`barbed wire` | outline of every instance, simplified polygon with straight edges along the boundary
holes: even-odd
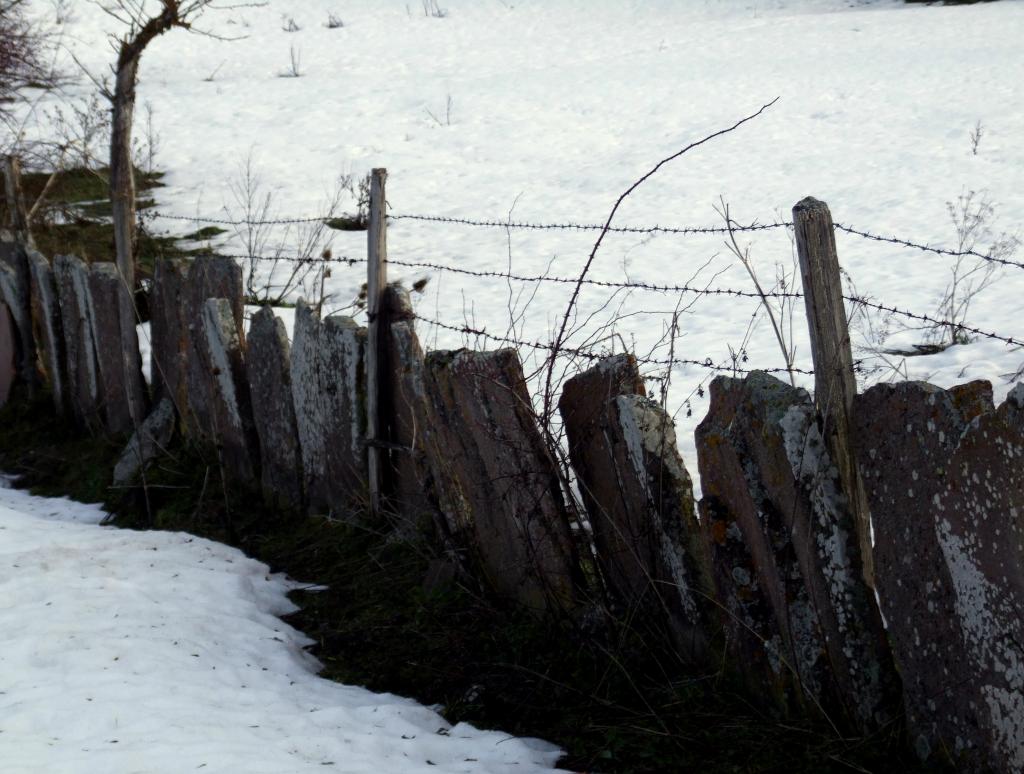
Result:
[[[936,326],[952,328],[956,330],[974,334],[984,338],[1000,341],[1012,346],[1024,346],[1024,338],[1005,337],[995,333],[986,331],[969,325],[964,322],[960,322],[938,319],[925,314],[920,314],[878,303],[860,297],[843,295],[844,300],[864,306],[869,308],[928,323]]]
[[[661,285],[638,282],[615,282],[583,278],[582,284],[601,287],[625,289],[639,289],[658,292],[669,292],[720,295],[760,298],[761,294],[754,291],[746,291],[727,288],[706,288],[684,285]],[[410,268],[427,268],[478,277],[500,278],[525,282],[548,282],[558,284],[575,284],[581,280],[577,278],[557,277],[544,275],[528,276],[505,272],[474,270],[427,262],[412,262],[392,259],[388,258],[388,264]],[[800,298],[803,294],[787,292],[766,293],[767,297],[786,298]]]
[[[316,257],[308,257],[289,255],[272,256],[223,253],[217,252],[217,256],[245,261],[276,262],[282,261],[290,263],[309,264],[331,263],[351,265],[364,264],[368,262],[368,258],[352,258],[347,256],[329,257],[320,256]]]
[[[185,222],[214,224],[212,225],[251,226],[292,225],[319,222],[330,220],[336,216],[322,216],[298,218],[286,218],[262,220],[248,220],[244,219],[238,220],[222,218],[214,218],[206,216],[178,216],[166,214],[158,211],[147,211],[146,216],[167,220]]]
[[[606,231],[613,233],[644,234],[660,233],[684,235],[689,234],[728,234],[731,228],[724,226],[695,226],[673,227],[656,225],[652,226],[611,226],[606,229],[603,225],[571,222],[559,223],[543,223],[472,219],[444,216],[413,214],[388,215],[390,220],[407,220],[462,225],[477,227],[523,230]],[[792,222],[778,222],[762,224],[755,223],[747,225],[733,225],[731,230],[735,232],[762,231],[792,226]]]
[[[894,236],[886,237],[861,230],[839,223],[834,223],[835,229],[873,241],[884,242],[942,255],[954,257],[975,257],[990,262],[1024,269],[1024,262],[1019,262],[982,253],[972,249],[959,251],[943,248],[939,248],[902,239]]]
[[[550,342],[526,341],[506,336],[493,335],[484,329],[475,328],[467,324],[453,325],[434,320],[417,314],[412,314],[416,320],[438,328],[462,334],[475,336],[521,348],[527,348],[551,352],[557,355],[566,354],[593,361],[602,359],[608,355],[565,346],[557,348]],[[732,365],[716,365],[710,357],[702,361],[680,358],[662,359],[637,358],[638,365],[659,366],[691,365],[721,372],[730,372],[749,373],[755,370],[771,373],[793,373],[813,376],[813,371],[795,368],[748,369]]]
[[[804,298],[804,293],[793,291],[775,291],[762,293],[732,288],[658,285],[639,282],[618,282],[584,279],[583,283],[595,286],[626,289],[637,289],[661,292],[693,293],[697,295],[724,295],[737,297],[793,299]],[[1022,345],[1024,339],[1004,336],[960,322],[945,320],[880,303],[859,296],[843,295],[844,300],[877,310],[943,327],[952,328],[1012,345]],[[510,272],[480,271],[424,262],[408,262],[389,259],[388,263],[408,267],[437,269],[477,277],[492,277],[509,279],[514,281],[574,284],[579,280],[565,277],[531,276],[516,275]]]
[[[494,220],[459,218],[446,216],[398,213],[387,215],[390,221],[407,220],[505,229],[528,230],[599,231],[606,229],[603,225],[570,222],[560,223],[515,222]],[[148,215],[161,219],[185,222],[238,226],[259,226],[290,225],[329,221],[342,216],[295,217],[261,220],[215,218],[203,216],[178,216],[152,211]],[[678,234],[726,234],[731,230],[725,226],[692,226],[674,227],[656,225],[652,226],[611,226],[606,230],[613,233],[650,234],[655,233]],[[792,222],[780,222],[761,224],[755,223],[747,225],[733,225],[731,231],[761,231],[793,226]]]
[[[668,293],[691,293],[698,295],[743,297],[748,298],[796,299],[805,297],[803,293],[794,291],[776,291],[761,293],[754,291],[717,287],[704,287],[684,285],[661,285],[639,282],[618,282],[584,279],[583,284],[600,287],[620,289],[632,289]],[[1024,337],[1005,336],[961,322],[947,320],[881,303],[860,296],[842,295],[844,300],[864,307],[937,326],[961,331],[1014,346],[1024,346]],[[506,272],[474,270],[429,262],[416,262],[388,259],[388,264],[410,268],[421,268],[443,271],[481,278],[496,278],[526,282],[547,282],[555,284],[575,284],[578,280],[573,278],[539,275],[529,276]],[[366,258],[352,258],[347,256],[306,258],[297,256],[271,256],[236,254],[220,254],[224,257],[240,260],[275,261],[315,264],[344,264],[349,266],[368,263]]]
[[[407,220],[488,228],[552,231],[605,231],[604,225],[572,222],[554,223],[519,222],[409,213],[400,213],[387,216],[392,221]],[[992,263],[1024,269],[1024,263],[984,253],[971,249],[959,250],[937,247],[894,236],[884,236],[841,223],[834,223],[834,229],[872,241],[887,243],[949,257],[973,257]],[[725,234],[732,232],[754,232],[794,227],[791,221],[778,221],[773,223],[723,226],[613,226],[606,228],[609,233],[696,235]],[[236,226],[262,226],[303,224],[328,221],[337,216],[324,216],[259,220],[216,218],[204,216],[178,216],[157,212],[149,212],[150,216],[166,220]]]

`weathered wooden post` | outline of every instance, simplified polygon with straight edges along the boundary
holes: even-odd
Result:
[[[378,515],[381,510],[383,463],[381,430],[383,425],[379,417],[382,367],[382,347],[384,343],[383,296],[387,286],[386,193],[387,170],[382,168],[372,169],[371,178],[368,238],[368,272],[367,295],[368,330],[366,357],[367,395],[367,434],[368,478],[371,514]]]
[[[833,221],[827,204],[808,196],[793,207],[794,226],[809,327],[815,375],[815,405],[824,422],[824,435],[839,473],[840,482],[856,521],[864,580],[874,589],[870,515],[862,480],[853,453],[850,430],[852,404],[857,391],[848,324],[845,311],[839,262],[835,242]]]

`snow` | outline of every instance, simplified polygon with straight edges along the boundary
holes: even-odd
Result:
[[[182,216],[240,217],[230,189],[250,153],[282,216],[316,216],[337,175],[387,166],[390,212],[543,222],[603,223],[617,197],[659,160],[779,98],[763,116],[671,163],[625,201],[617,225],[722,225],[713,208],[722,195],[737,222],[788,220],[792,205],[808,194],[827,201],[837,222],[944,247],[958,246],[946,206],[964,191],[986,191],[997,212],[983,250],[1002,232],[1019,232],[1024,206],[1024,113],[1022,109],[1024,4],[1016,0],[955,7],[906,5],[896,0],[558,0],[444,0],[445,19],[424,16],[420,2],[369,0],[272,0],[263,7],[209,12],[199,27],[239,40],[228,42],[177,30],[155,41],[142,59],[139,101],[152,106],[159,166],[168,170],[167,187],[156,192],[160,212]],[[391,258],[525,274],[576,277],[594,244],[594,232],[504,230],[393,220],[388,235]],[[592,270],[593,279],[705,285],[753,289],[719,236],[609,235]],[[919,313],[935,314],[953,259],[838,233],[839,256],[861,295]],[[784,364],[763,314],[748,341],[743,340],[757,299],[704,296],[683,316],[676,357],[727,364],[730,347],[747,351],[747,368]],[[425,317],[505,335],[519,288],[502,280],[391,267],[391,278],[431,279],[416,308]],[[597,352],[632,346],[643,356],[661,338],[677,298],[641,291],[614,296],[590,286],[583,292],[578,320],[597,315],[569,344],[578,346],[618,313],[627,315],[598,336]],[[975,378],[992,379],[999,400],[1024,358],[1022,350],[984,339],[929,357],[866,357],[885,371],[862,378],[865,383],[899,374],[946,385]],[[969,322],[1007,336],[1020,336],[1022,270],[1009,266],[970,306]],[[96,75],[105,72],[113,58],[103,39],[119,29],[93,5],[75,3],[72,20],[62,26],[65,43]],[[694,470],[693,430],[707,408],[695,391],[714,374],[698,366],[676,366],[670,396],[684,457]],[[539,287],[515,336],[530,341],[551,341],[572,287],[546,283]],[[763,282],[770,285],[778,263],[792,267],[792,246],[784,230],[743,234]],[[329,312],[350,304],[366,277],[362,266],[334,265],[325,287]],[[905,332],[874,313],[873,327],[890,329],[883,349],[922,342],[924,331]],[[482,343],[420,323],[421,336],[430,348]],[[809,342],[799,300],[792,332],[799,367],[810,368]],[[334,233],[333,255],[365,256],[365,233]],[[301,53],[302,77],[282,78],[292,47]],[[196,225],[157,219],[154,225],[182,235]],[[40,102],[37,133],[51,130],[44,112],[51,97]],[[974,154],[968,135],[980,120],[984,132]],[[236,253],[242,245],[231,235],[214,243]],[[85,78],[67,93],[86,96],[93,87]],[[271,239],[293,245],[296,227]],[[328,14],[340,16],[345,27],[327,29]],[[867,331],[856,329],[853,343],[863,345]],[[291,18],[301,30],[283,31]]]
[[[303,650],[311,641],[276,617],[295,609],[285,594],[297,585],[234,549],[182,533],[128,531],[99,526],[105,515],[99,508],[0,488],[0,760],[5,774],[56,772],[176,774],[190,770],[287,774],[332,771],[366,774],[382,772],[490,772],[503,774],[551,771],[560,751],[550,744],[448,723],[434,711],[409,700],[327,681],[316,676],[317,662]]]

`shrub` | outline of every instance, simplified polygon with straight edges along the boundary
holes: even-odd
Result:
[[[0,111],[4,111],[6,105],[16,99],[20,90],[28,86],[38,84],[47,80],[42,54],[45,41],[43,37],[27,20],[22,7],[25,0],[0,0]]]

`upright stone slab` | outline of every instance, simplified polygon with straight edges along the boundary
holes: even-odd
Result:
[[[189,271],[189,262],[175,259],[161,259],[156,262],[150,298],[151,383],[155,402],[167,397],[179,411],[187,414],[188,399],[187,376],[187,356],[190,350],[189,341],[189,324],[185,316]]]
[[[62,415],[68,410],[70,403],[67,387],[66,362],[63,326],[53,270],[48,260],[34,249],[28,249],[27,255],[31,279],[32,313],[36,342],[51,390],[56,411]]]
[[[0,300],[0,408],[7,403],[16,380],[17,335],[12,316],[6,304]]]
[[[723,623],[736,658],[755,690],[764,687],[784,711],[797,702],[862,731],[873,730],[893,718],[898,710],[898,687],[878,611],[862,577],[855,524],[828,453],[809,396],[764,373],[754,372],[743,380],[717,377],[711,385],[711,412],[697,429],[697,444],[704,498],[701,505],[717,591],[725,613]]]
[[[141,371],[135,362],[126,363],[123,356],[124,346],[120,321],[123,311],[120,306],[125,302],[121,278],[114,263],[94,263],[89,270],[88,283],[89,317],[96,349],[101,388],[100,400],[107,432],[114,434],[132,434],[145,420],[146,393]],[[137,346],[133,336],[132,346]]]
[[[37,355],[32,324],[31,301],[31,283],[26,252],[23,246],[7,232],[0,232],[0,298],[8,307],[17,330],[19,344],[18,353],[18,373],[31,394],[38,386]]]
[[[215,441],[225,473],[234,481],[255,488],[259,482],[259,443],[256,437],[242,345],[231,302],[225,299],[207,299],[203,309],[202,320],[206,342],[208,361],[211,366],[206,391],[212,397],[208,408],[212,422],[205,432]]]
[[[1024,390],[1012,394],[1005,404],[994,410],[984,401],[964,401],[964,387],[946,391],[926,383],[875,386],[857,398],[854,407],[855,444],[871,507],[874,528],[877,589],[903,679],[907,719],[915,746],[921,758],[948,762],[961,771],[1019,772],[1024,769],[1024,421]]]
[[[247,340],[246,363],[256,431],[259,438],[263,493],[267,503],[284,510],[301,511],[303,505],[302,486],[302,461],[294,409],[290,364],[291,360],[290,345],[284,324],[269,307],[263,307],[253,316]]]
[[[211,441],[217,440],[208,433],[214,422],[212,383],[209,377],[214,364],[210,360],[203,324],[205,304],[209,298],[226,299],[240,344],[244,347],[243,315],[244,311],[241,269],[232,259],[204,256],[195,259],[188,271],[186,288],[181,301],[182,319],[187,331],[185,358],[187,394],[187,406],[183,420],[186,429],[191,435]]]
[[[425,443],[433,473],[436,493],[454,539],[466,546],[489,583],[502,595],[534,611],[565,611],[575,604],[581,578],[555,464],[545,446],[534,415],[518,355],[514,350],[483,352],[457,351],[430,353],[426,359],[426,390],[431,412]]]
[[[694,508],[691,479],[678,452],[672,418],[645,396],[645,387],[633,356],[621,355],[602,360],[598,365],[567,381],[558,404],[567,434],[570,457],[593,532],[597,562],[615,599],[624,606],[623,616],[665,622],[680,653],[689,661],[702,661],[707,654],[709,621],[705,608],[711,580]]]
[[[291,360],[291,375],[297,426],[302,456],[307,502],[311,509],[327,509],[338,518],[353,520],[363,516],[368,502],[365,444],[365,385],[364,354],[367,333],[350,318],[338,316],[320,320],[318,312],[300,300],[297,308]]]
[[[160,454],[166,452],[174,434],[176,413],[170,400],[166,398],[160,401],[131,438],[115,465],[113,483],[115,487],[123,487],[134,483]]]
[[[382,428],[394,445],[388,452],[386,487],[389,499],[388,510],[397,521],[398,528],[410,536],[433,526],[443,546],[447,544],[447,529],[442,515],[430,498],[430,472],[423,441],[429,423],[424,382],[424,354],[415,330],[415,319],[408,292],[400,284],[392,284],[386,289],[382,305],[388,324],[385,334],[387,344],[383,366],[384,377],[381,402]]]
[[[102,425],[102,416],[100,408],[101,389],[96,350],[92,333],[93,328],[89,315],[88,267],[77,257],[59,255],[54,258],[53,268],[63,324],[64,348],[66,358],[67,390],[73,415],[80,426],[97,431]]]

